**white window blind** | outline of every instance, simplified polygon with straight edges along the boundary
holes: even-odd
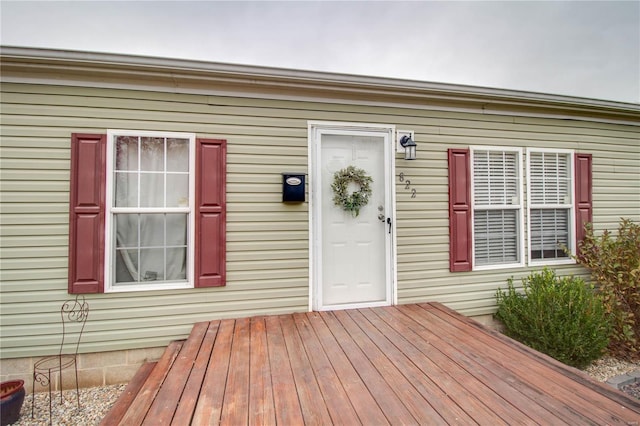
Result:
[[[570,256],[563,250],[570,247],[570,231],[572,224],[572,192],[571,155],[567,152],[557,152],[528,150],[527,154],[528,160],[529,182],[528,188],[530,233],[529,240],[529,253],[531,262],[566,259]]]
[[[518,262],[519,258],[518,253],[518,223],[516,210],[480,210],[475,212],[474,221],[475,247],[475,259],[477,265],[501,264]]]
[[[519,204],[518,196],[519,174],[517,156],[517,152],[487,151],[474,151],[474,202],[476,206],[504,206],[508,205]]]
[[[520,151],[472,149],[473,160],[474,246],[474,265],[478,266],[503,265],[521,264],[521,222],[522,210],[520,168]]]

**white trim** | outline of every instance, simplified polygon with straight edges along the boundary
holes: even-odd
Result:
[[[350,304],[330,305],[324,305],[315,309],[315,310],[320,311],[343,310],[350,309],[358,309],[378,307],[384,306],[388,306],[393,303],[386,302],[379,302],[357,303]]]
[[[640,126],[640,104],[511,90],[366,76],[217,63],[198,61],[101,53],[1,46],[0,53],[3,65],[9,72],[3,72],[2,81],[7,82],[109,88],[126,88],[159,92],[203,94],[244,97],[260,97],[265,99],[302,100],[333,103],[367,105],[516,116],[548,118]],[[298,93],[310,90],[327,95],[323,97]],[[391,96],[397,99],[378,101],[374,99]],[[343,99],[346,96],[360,96],[355,100]],[[33,76],[27,73],[26,69],[33,70]],[[522,111],[523,107],[535,111]]]
[[[337,122],[308,121],[308,145],[310,176],[309,241],[309,310],[318,310],[358,308],[384,306],[397,303],[397,273],[395,187],[394,183],[395,173],[395,155],[394,151],[396,130],[394,125],[375,124],[369,123]],[[389,199],[384,214],[392,219],[391,234],[386,240],[386,257],[388,266],[386,280],[386,300],[382,302],[363,303],[334,306],[321,304],[322,298],[322,286],[316,284],[322,282],[322,269],[318,266],[322,264],[322,234],[320,229],[322,217],[321,206],[318,197],[321,193],[320,181],[321,165],[319,160],[321,156],[321,137],[327,134],[348,135],[353,134],[380,137],[385,137],[384,156],[385,192]]]
[[[479,146],[469,146],[470,156],[471,199],[471,225],[472,270],[475,271],[500,269],[519,268],[525,266],[525,247],[524,243],[525,235],[524,213],[525,205],[523,195],[523,149],[519,147]],[[475,258],[475,195],[474,154],[476,150],[481,151],[508,152],[515,152],[517,155],[518,189],[519,205],[495,206],[483,206],[478,209],[484,210],[519,210],[518,219],[518,252],[519,262],[505,264],[477,265]]]
[[[548,266],[570,264],[576,264],[575,260],[571,257],[564,259],[536,260],[531,258],[531,211],[532,207],[531,198],[531,193],[530,152],[536,152],[562,154],[566,154],[569,159],[568,166],[569,164],[568,176],[570,180],[569,188],[571,200],[569,209],[566,204],[562,205],[544,205],[544,207],[551,209],[568,209],[568,238],[569,250],[572,256],[576,254],[575,205],[575,150],[569,149],[537,148],[526,148],[526,165],[527,205],[527,266]],[[539,207],[534,205],[534,209]]]
[[[110,129],[107,131],[106,158],[105,237],[105,284],[104,289],[105,293],[163,290],[194,288],[194,263],[195,255],[194,251],[195,237],[195,151],[196,137],[195,133],[156,131],[145,131]],[[115,136],[135,136],[189,139],[189,206],[172,208],[144,208],[145,212],[156,213],[189,213],[187,244],[187,276],[185,281],[156,283],[155,284],[116,286],[112,286],[113,272],[113,252],[115,245],[113,238],[112,214],[133,211],[139,212],[139,209],[123,208],[112,207],[113,203],[113,173],[114,163],[113,142]]]
[[[59,66],[67,62],[74,62],[110,68],[136,67],[151,70],[172,70],[174,74],[195,72],[222,75],[232,78],[240,76],[253,81],[257,79],[276,79],[296,80],[301,82],[353,86],[367,86],[388,89],[404,89],[439,92],[442,96],[457,94],[467,96],[485,96],[500,97],[514,101],[523,100],[589,107],[620,109],[632,112],[640,112],[640,104],[535,92],[456,84],[429,82],[425,81],[361,75],[259,66],[212,62],[207,61],[108,53],[67,50],[4,46],[0,46],[0,55],[5,60],[35,60]]]

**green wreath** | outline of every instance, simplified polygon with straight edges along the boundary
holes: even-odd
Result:
[[[336,206],[342,207],[343,210],[351,212],[354,217],[358,216],[361,208],[367,204],[372,193],[370,185],[373,181],[371,177],[366,175],[364,170],[349,165],[347,168],[337,171],[334,175],[334,180],[331,186],[334,193],[333,201]],[[347,188],[350,181],[356,184],[361,188],[349,195]]]

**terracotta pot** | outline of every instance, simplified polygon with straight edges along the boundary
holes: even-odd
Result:
[[[18,420],[25,395],[24,384],[24,380],[15,380],[11,381],[3,382],[0,385],[0,419],[1,426],[5,426],[9,424],[14,423]]]

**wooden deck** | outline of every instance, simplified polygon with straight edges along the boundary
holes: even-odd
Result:
[[[640,420],[640,402],[590,379],[581,373],[486,328],[438,303],[366,309],[307,313],[196,323],[187,341],[172,343],[158,363],[144,365],[103,421],[101,425],[207,425],[212,424],[241,425],[246,424],[313,425],[451,424],[512,425],[516,424],[569,425],[610,424],[637,425]]]

